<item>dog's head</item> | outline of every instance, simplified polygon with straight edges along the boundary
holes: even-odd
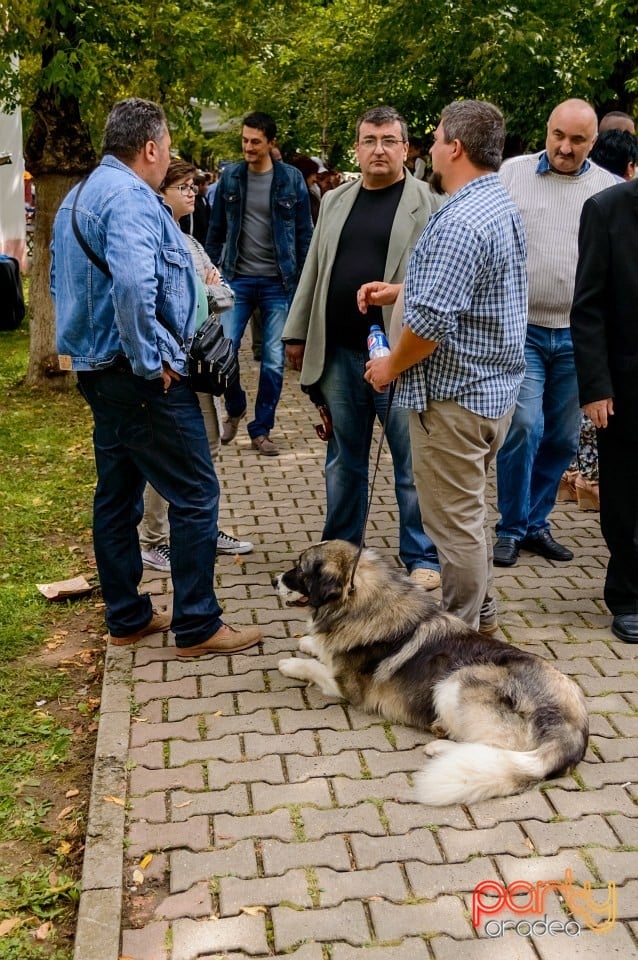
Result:
[[[295,567],[273,580],[273,584],[288,605],[303,605],[302,598],[312,607],[317,609],[329,603],[342,599],[349,590],[351,575],[358,548],[345,541],[332,540],[320,543],[307,549],[301,554]]]

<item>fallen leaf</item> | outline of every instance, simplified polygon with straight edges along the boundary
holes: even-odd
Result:
[[[67,840],[62,840],[59,844],[55,851],[58,856],[68,856],[72,848],[71,844]]]
[[[371,896],[365,899],[369,902],[383,902],[383,898],[379,896]]]
[[[58,814],[57,819],[60,820],[66,818],[69,814],[75,810],[75,805],[70,805],[66,807]]]
[[[146,867],[150,864],[153,859],[153,854],[148,852],[140,862],[139,866],[142,870],[147,868]]]
[[[52,651],[57,649],[59,647],[64,644],[65,640],[62,638],[50,641],[46,643],[47,649]]]
[[[188,800],[176,805],[175,806],[176,809],[180,809],[189,805],[193,802],[192,800]]]
[[[53,927],[53,925],[49,920],[38,927],[34,934],[35,940],[42,941],[46,940]]]
[[[213,712],[213,716],[223,716],[223,712],[220,710]]]
[[[257,906],[245,906],[240,908],[240,912],[246,914],[250,916],[256,916],[260,914],[265,914],[267,911],[266,907],[262,905]]]
[[[137,886],[141,885],[144,881],[144,875],[142,871],[136,868],[133,872],[133,881]]]
[[[531,851],[535,851],[535,848],[533,843],[531,839],[527,838],[525,838],[524,843]]]
[[[109,795],[102,798],[106,802],[114,803],[121,806],[125,806],[125,801],[121,798]]]
[[[18,918],[8,918],[0,922],[0,937],[5,935],[15,928],[22,921]]]
[[[65,798],[69,799],[78,795],[79,795],[79,790],[75,788],[72,788],[67,791],[65,795]]]

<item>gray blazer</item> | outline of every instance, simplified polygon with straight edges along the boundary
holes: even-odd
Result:
[[[318,220],[301,276],[282,335],[283,340],[298,340],[306,342],[301,377],[301,384],[309,386],[320,380],[325,363],[326,333],[325,310],[330,279],[341,232],[361,187],[361,179],[345,184],[325,194],[321,202]],[[447,198],[435,194],[427,183],[417,180],[406,170],[406,181],[393,223],[383,278],[369,277],[370,281],[381,279],[394,284],[403,280],[409,255],[428,220]],[[385,327],[389,330],[392,307],[383,307]]]

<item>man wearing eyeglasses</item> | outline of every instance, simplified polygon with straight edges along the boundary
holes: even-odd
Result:
[[[283,334],[287,357],[295,369],[301,370],[301,385],[318,389],[326,401],[332,415],[333,435],[328,442],[325,470],[327,508],[323,539],[342,539],[358,544],[363,532],[368,492],[368,465],[375,417],[383,421],[387,411],[387,395],[376,393],[363,379],[367,357],[367,337],[371,323],[389,328],[389,310],[373,309],[364,317],[357,308],[357,287],[379,276],[390,282],[402,281],[410,252],[429,218],[442,202],[427,183],[415,180],[405,168],[408,149],[407,124],[393,107],[381,107],[369,110],[357,121],[355,150],[362,177],[324,194],[310,249]],[[392,405],[386,423],[386,434],[393,460],[396,496],[399,512],[399,556],[411,575],[429,590],[440,584],[438,557],[432,543],[424,533],[412,473],[407,411]]]

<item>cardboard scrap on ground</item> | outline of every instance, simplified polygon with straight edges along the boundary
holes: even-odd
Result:
[[[82,575],[71,579],[45,584],[36,584],[37,589],[49,600],[61,600],[76,596],[82,596],[92,591],[93,587]]]

